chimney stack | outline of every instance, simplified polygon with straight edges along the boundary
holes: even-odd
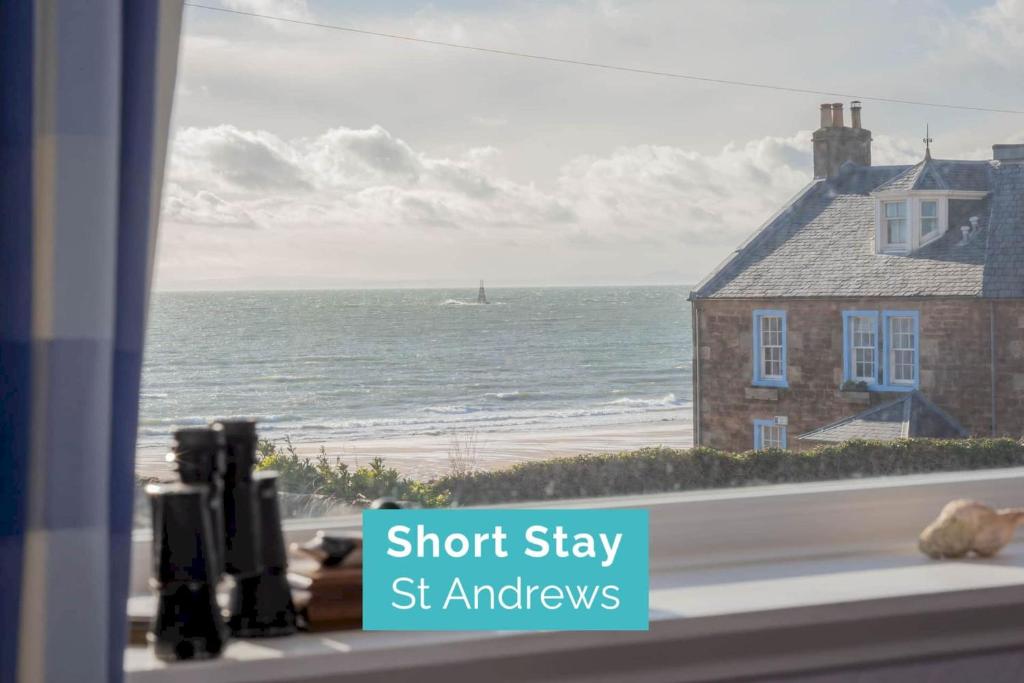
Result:
[[[843,164],[848,162],[862,166],[871,166],[871,131],[862,128],[861,105],[859,101],[853,101],[851,105],[852,128],[844,125],[842,103],[826,103],[820,105],[820,117],[821,127],[812,135],[814,172],[815,178],[832,178],[838,175]]]
[[[843,103],[834,103],[831,105],[832,121],[832,127],[839,128],[844,128]]]
[[[993,159],[1002,162],[1020,162],[1024,161],[1024,144],[995,144],[993,147]]]

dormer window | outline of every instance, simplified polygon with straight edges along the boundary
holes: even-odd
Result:
[[[877,198],[877,215],[876,252],[881,253],[907,254],[938,238],[946,232],[949,192],[916,192],[886,193]]]
[[[988,166],[986,162],[955,162],[932,159],[926,149],[925,159],[895,176],[875,189],[871,194],[875,201],[875,252],[882,254],[909,254],[933,242],[941,239],[949,227],[949,202],[980,201],[988,195]]]

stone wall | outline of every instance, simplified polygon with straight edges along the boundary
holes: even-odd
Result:
[[[843,310],[917,310],[920,314],[920,391],[954,417],[975,436],[991,436],[990,305],[996,316],[996,434],[1017,437],[1024,433],[1024,301],[1014,300],[991,303],[987,300],[962,298],[849,299],[701,300],[693,302],[699,319],[699,341],[695,357],[700,365],[695,378],[700,399],[698,410],[700,444],[731,450],[749,450],[753,444],[753,420],[787,416],[789,448],[804,449],[815,445],[797,440],[796,436],[900,395],[873,391],[866,402],[862,395],[841,393],[843,357],[842,318]],[[752,312],[764,308],[787,310],[788,339],[788,388],[770,389],[752,387]]]

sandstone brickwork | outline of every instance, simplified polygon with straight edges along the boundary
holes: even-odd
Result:
[[[842,318],[843,310],[917,310],[920,316],[920,391],[975,436],[992,435],[991,313],[995,320],[995,434],[1019,438],[1024,432],[1024,299],[994,300],[967,297],[867,298],[795,299],[699,299],[692,302],[696,309],[695,392],[700,401],[695,412],[700,444],[736,451],[749,450],[753,445],[753,420],[784,416],[788,418],[788,444],[791,449],[805,449],[816,444],[799,441],[796,436],[866,409],[863,397],[841,392],[843,359]],[[754,309],[782,309],[787,311],[788,342],[788,388],[752,390],[752,316]],[[873,406],[899,395],[872,391],[869,401]]]

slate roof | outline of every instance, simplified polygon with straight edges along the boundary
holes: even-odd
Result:
[[[832,423],[798,436],[799,440],[822,442],[842,442],[852,439],[861,439],[885,441],[911,437],[926,438],[963,438],[969,434],[956,420],[936,406],[918,391],[913,391],[891,402],[875,406],[857,414]]]
[[[913,166],[859,166],[847,163],[836,178],[815,180],[736,251],[691,293],[691,298],[882,297],[952,296],[1012,298],[1024,297],[1024,164],[1008,162],[928,160]],[[949,228],[941,238],[908,255],[877,254],[874,247],[876,190],[907,188],[988,191],[984,199],[950,199]],[[959,228],[973,216],[979,217],[979,229],[964,246]]]
[[[997,228],[991,232],[988,241],[988,252],[984,270],[982,296],[994,298],[1024,298],[1024,163],[1003,164],[994,177],[994,185],[991,200],[991,224]]]
[[[990,189],[991,164],[987,161],[954,161],[926,159],[879,186],[875,191],[882,192],[892,190],[955,190],[986,191]]]

